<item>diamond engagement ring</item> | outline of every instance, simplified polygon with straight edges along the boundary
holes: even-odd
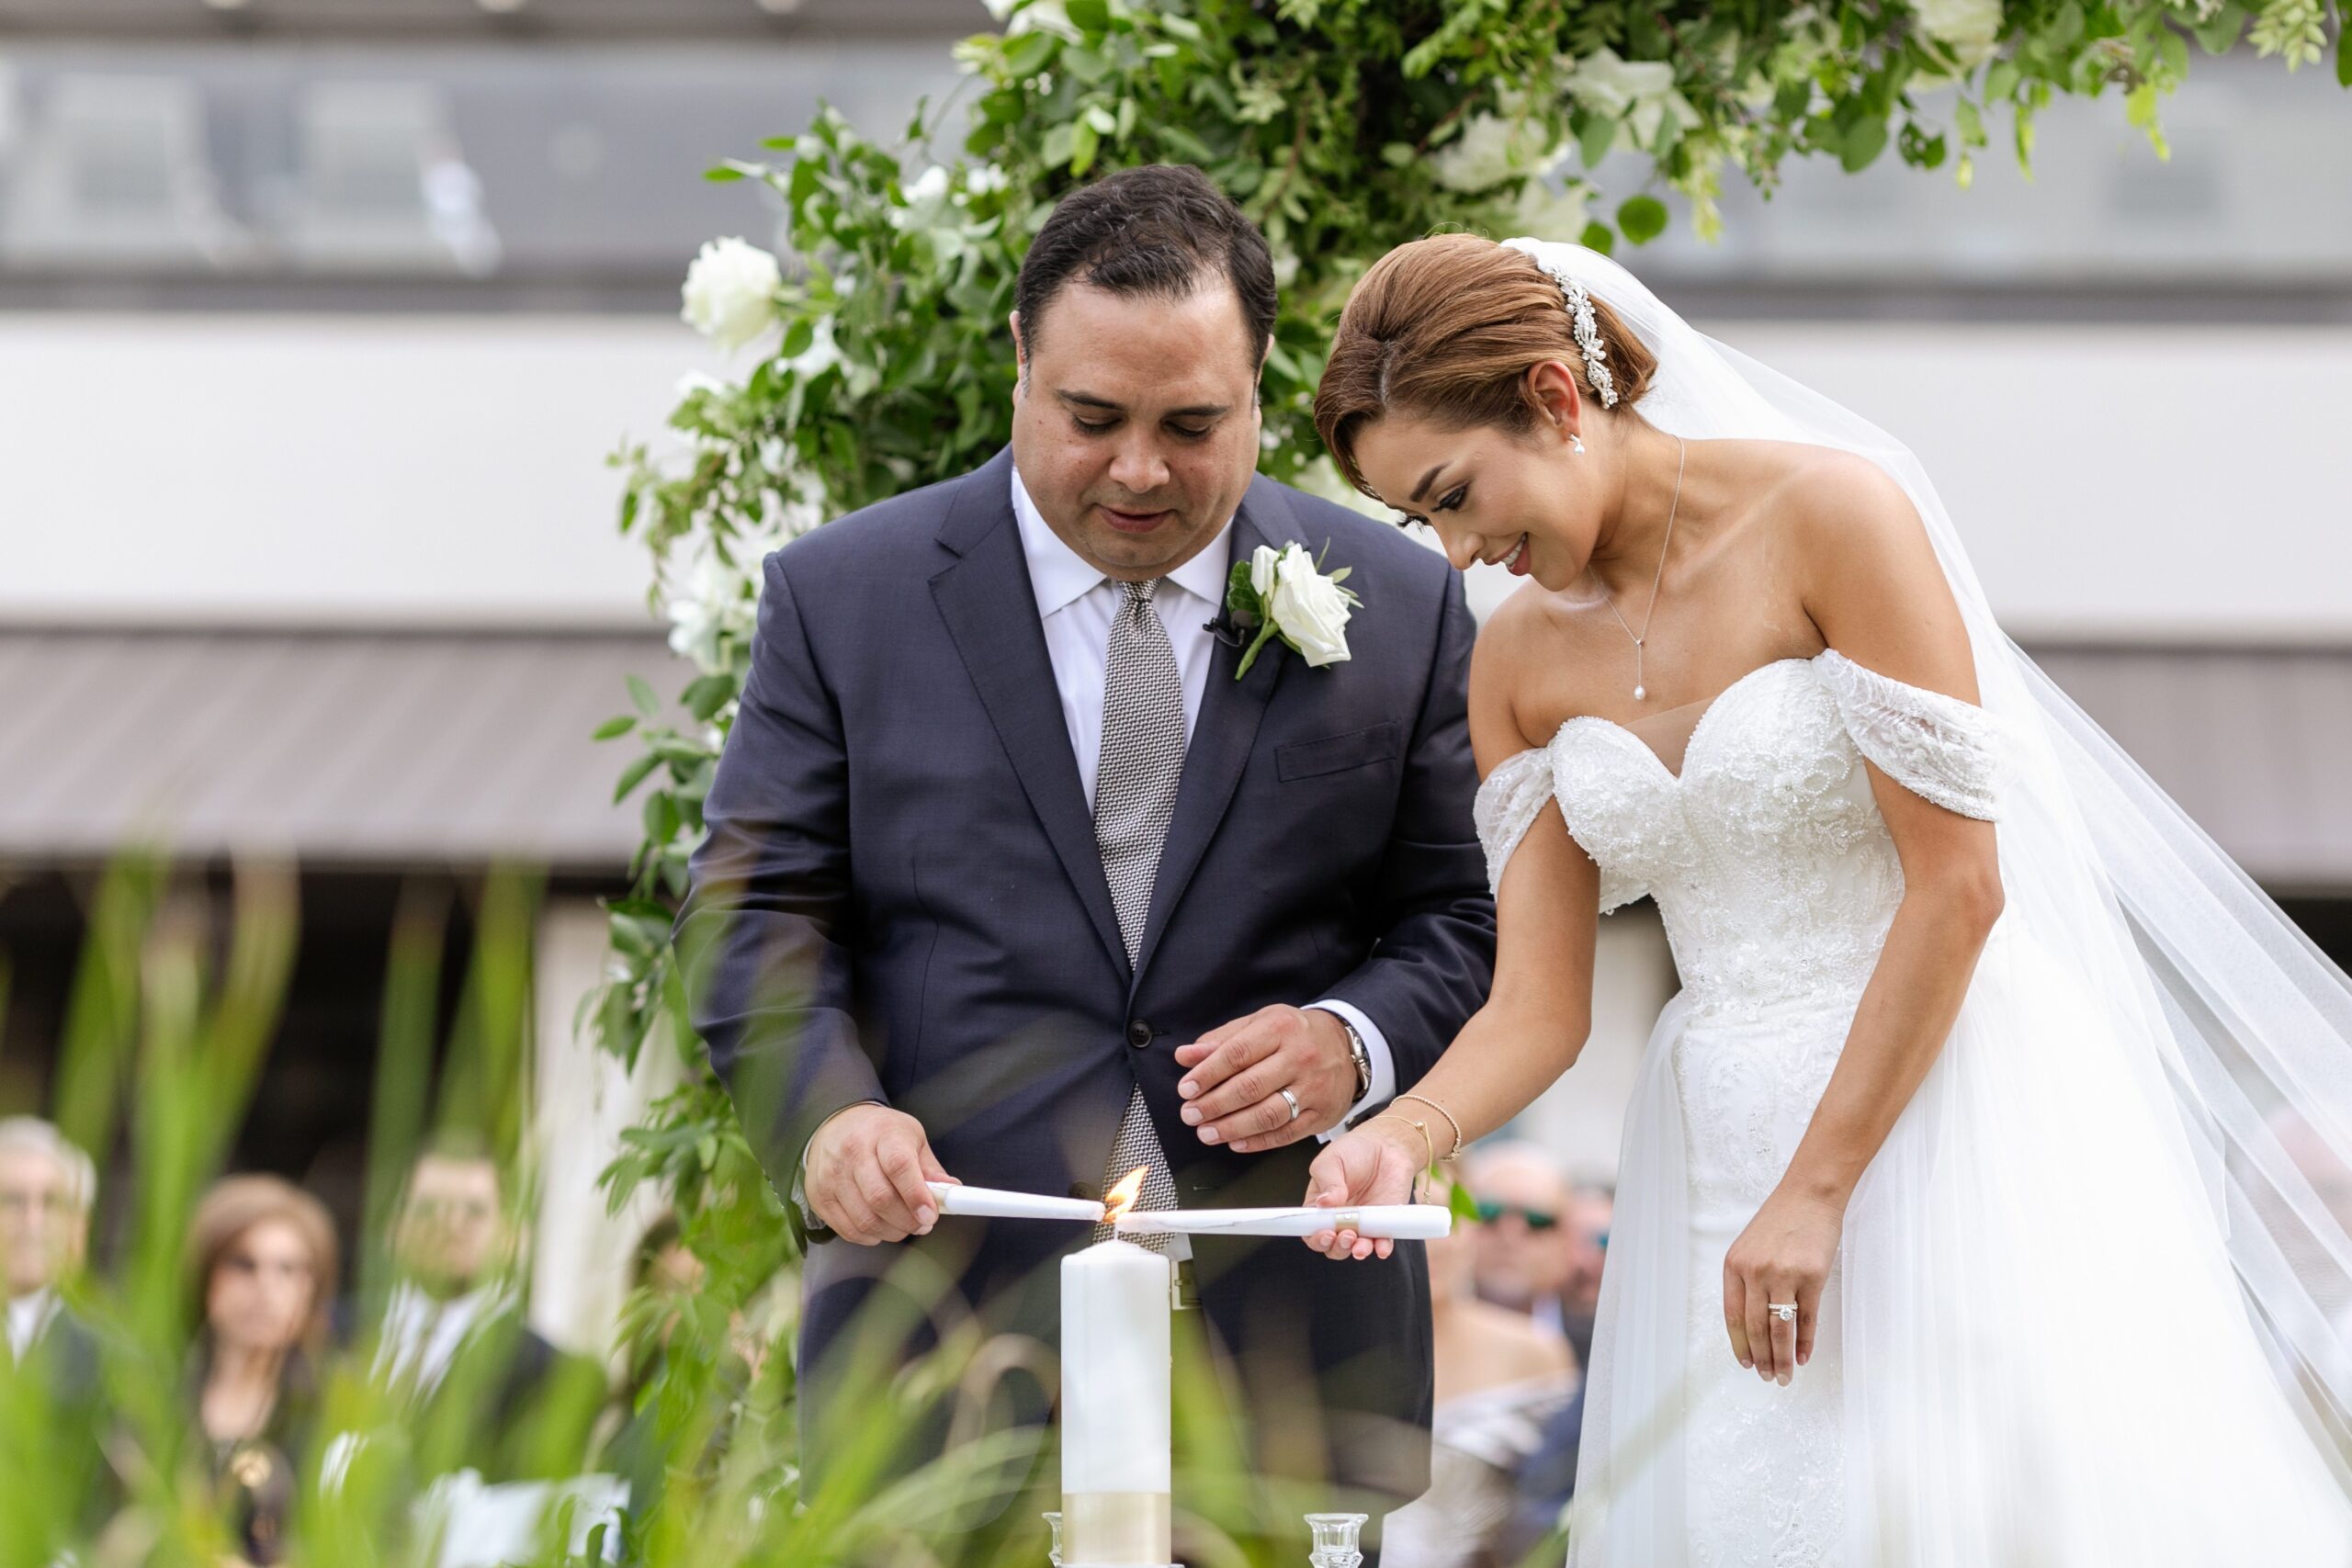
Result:
[[[1288,1105],[1290,1113],[1289,1120],[1295,1122],[1302,1113],[1302,1107],[1296,1096],[1291,1089],[1285,1087],[1277,1091]]]
[[[1800,1309],[1796,1303],[1768,1303],[1766,1308],[1775,1318],[1783,1323],[1794,1322]]]

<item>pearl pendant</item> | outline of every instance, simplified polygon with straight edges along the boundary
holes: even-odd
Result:
[[[1634,696],[1638,701],[1645,699],[1645,688],[1638,683],[1634,691]]]

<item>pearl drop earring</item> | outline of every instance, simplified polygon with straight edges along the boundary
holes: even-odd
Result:
[[[1570,438],[1572,452],[1577,455],[1582,455],[1585,451],[1585,446],[1578,434],[1571,433]]]

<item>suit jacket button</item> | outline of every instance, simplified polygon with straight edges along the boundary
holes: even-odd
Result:
[[[1134,1020],[1128,1024],[1126,1033],[1127,1042],[1133,1048],[1143,1049],[1149,1045],[1154,1036],[1154,1031],[1148,1021],[1141,1020]]]

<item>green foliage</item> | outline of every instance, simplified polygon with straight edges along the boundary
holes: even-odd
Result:
[[[1665,231],[1673,202],[1709,237],[1727,168],[1770,193],[1790,158],[1825,157],[1856,172],[1887,156],[1971,183],[1976,156],[2000,133],[2021,164],[2030,159],[2036,116],[2057,95],[2120,95],[2126,118],[2165,152],[2158,105],[2189,71],[2190,45],[2219,53],[2244,39],[2293,68],[2321,57],[2329,23],[2321,0],[1940,1],[1845,7],[1510,0],[990,0],[1008,28],[956,46],[968,80],[948,106],[920,108],[900,147],[876,144],[828,107],[803,131],[708,171],[711,180],[759,182],[777,202],[790,262],[756,361],[738,380],[698,379],[670,416],[683,456],[625,447],[620,527],[646,542],[657,566],[653,592],[699,669],[672,716],[642,690],[599,738],[638,737],[616,798],[641,791],[644,836],[628,896],[611,904],[610,980],[582,1005],[604,1045],[633,1062],[650,1039],[680,1053],[687,1085],[661,1104],[611,1175],[616,1199],[648,1179],[677,1192],[684,1213],[722,1204],[696,1246],[783,1228],[722,1093],[699,1063],[666,933],[746,670],[761,554],[823,520],[972,468],[1007,440],[1015,367],[1007,320],[1025,245],[1059,196],[1106,170],[1158,161],[1197,164],[1262,226],[1275,254],[1283,307],[1261,381],[1267,474],[1341,495],[1308,417],[1333,321],[1362,271],[1392,245],[1448,229],[1642,245]],[[1631,153],[1625,188],[1602,191],[1598,170],[1611,153]],[[2352,82],[2352,55],[2338,27],[2338,73]]]

